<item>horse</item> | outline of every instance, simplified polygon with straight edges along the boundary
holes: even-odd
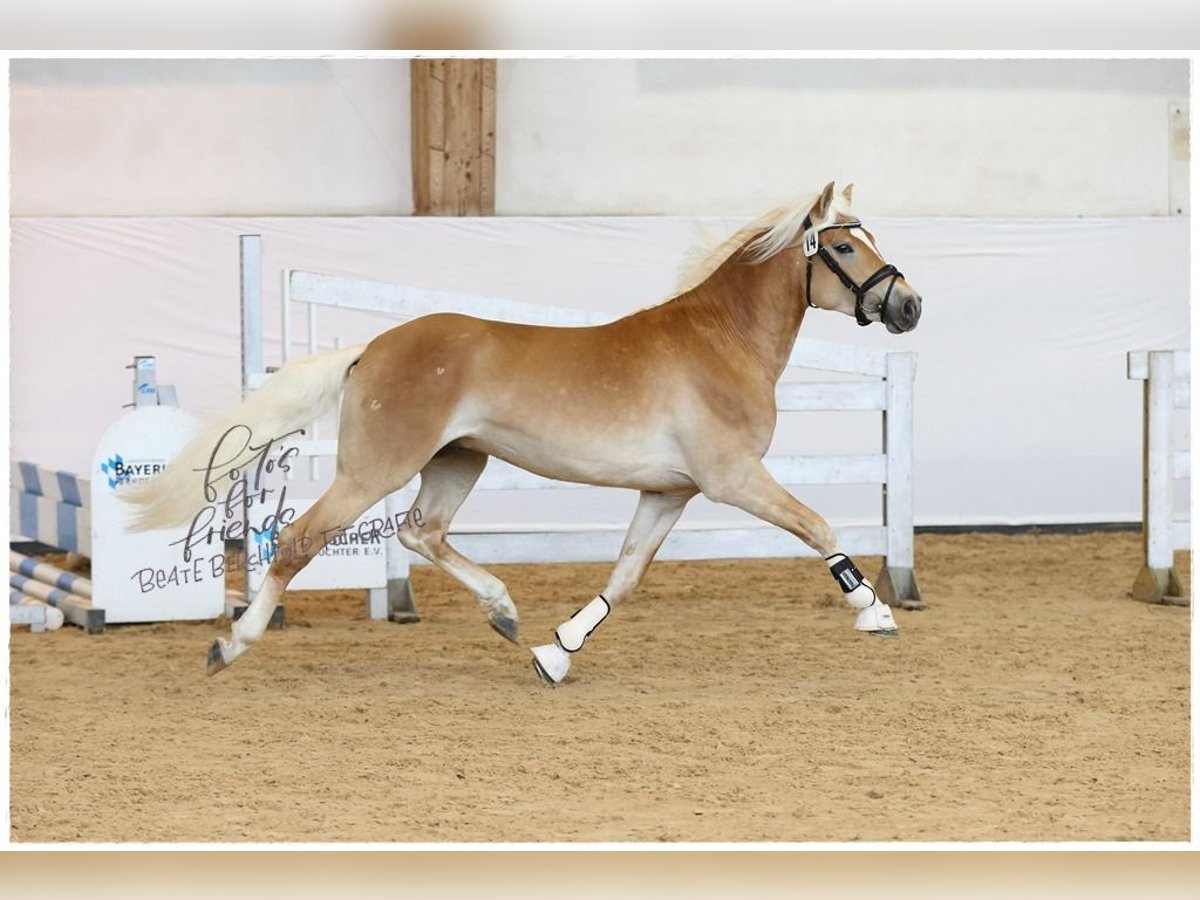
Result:
[[[856,616],[856,631],[892,637],[899,631],[890,609],[838,544],[830,524],[777,483],[762,463],[776,425],[775,391],[808,308],[836,311],[900,334],[916,327],[922,300],[895,266],[885,263],[872,235],[850,212],[852,185],[837,193],[832,181],[812,200],[780,207],[739,230],[703,258],[672,297],[609,323],[587,327],[551,327],[497,322],[458,314],[431,314],[394,327],[364,345],[336,349],[288,362],[236,409],[202,428],[159,475],[126,491],[137,530],[185,523],[210,494],[212,472],[236,474],[245,457],[214,461],[214,447],[231,428],[246,427],[263,444],[294,432],[341,403],[336,470],[331,486],[308,511],[282,529],[265,579],[227,639],[217,637],[205,657],[209,676],[223,670],[259,642],[289,582],[323,547],[372,505],[420,474],[420,488],[412,510],[397,530],[400,542],[461,582],[487,610],[491,628],[518,644],[518,612],[503,582],[458,552],[446,539],[451,522],[492,455],[547,478],[638,490],[640,498],[607,586],[556,628],[553,642],[532,647],[532,668],[549,685],[561,684],[588,637],[638,586],[658,549],[692,498],[699,493],[784,529],[820,553]]]

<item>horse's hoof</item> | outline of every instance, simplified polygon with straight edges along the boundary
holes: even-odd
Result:
[[[894,637],[898,635],[898,628],[889,606],[877,601],[860,611],[854,626],[856,630],[884,637]]]
[[[207,675],[211,677],[229,665],[224,657],[220,639],[213,642],[207,654],[206,663],[206,667]]]
[[[495,615],[491,615],[488,620],[491,628],[507,640],[515,644],[519,643],[518,638],[518,630],[519,624],[517,620],[505,616]]]
[[[547,684],[553,686],[560,684],[566,676],[570,666],[570,657],[563,649],[556,644],[532,647],[532,665],[541,680]]]

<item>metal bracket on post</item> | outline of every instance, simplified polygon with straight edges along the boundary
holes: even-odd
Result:
[[[394,538],[386,541],[386,588],[369,590],[368,605],[368,616],[373,619],[385,619],[400,624],[412,624],[420,621],[411,585],[409,551]],[[408,513],[414,493],[410,486],[385,497],[385,512],[389,521],[396,522]]]
[[[922,610],[926,608],[913,568],[905,568],[888,566],[886,560],[874,584],[880,600],[889,605],[896,605],[903,609],[914,610]]]
[[[1147,565],[1140,570],[1131,589],[1130,595],[1133,599],[1145,602],[1179,606],[1190,606],[1188,597],[1184,593],[1178,574],[1174,566],[1166,568],[1153,568]]]
[[[892,352],[887,355],[886,384],[886,408],[883,413],[883,449],[887,459],[887,475],[883,490],[883,519],[887,537],[885,561],[875,585],[881,601],[910,610],[921,610],[926,608],[914,571],[912,465],[913,449],[913,386],[915,379],[916,355],[908,352]]]

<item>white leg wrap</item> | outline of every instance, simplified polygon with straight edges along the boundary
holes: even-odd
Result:
[[[582,648],[588,636],[607,616],[611,609],[607,601],[602,595],[598,595],[555,630],[555,643],[533,647],[534,667],[543,680],[554,685],[561,683],[569,670],[571,662],[570,655]]]
[[[856,609],[865,609],[875,603],[878,599],[873,587],[857,568],[849,557],[841,553],[835,553],[825,559],[832,573],[842,590],[849,605]]]
[[[570,653],[578,651],[591,633],[609,614],[611,608],[604,596],[598,595],[555,630],[555,637],[560,647]]]

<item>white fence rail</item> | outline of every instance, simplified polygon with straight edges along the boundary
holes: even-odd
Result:
[[[1175,501],[1176,482],[1191,477],[1190,450],[1174,437],[1176,411],[1190,409],[1190,354],[1188,350],[1132,351],[1127,356],[1128,378],[1143,381],[1143,510],[1144,564],[1133,585],[1132,595],[1141,601],[1187,604],[1174,563],[1175,550],[1190,547],[1190,515],[1177,519]]]
[[[783,382],[776,391],[780,414],[835,410],[879,411],[882,422],[882,450],[877,453],[818,456],[769,456],[764,463],[783,485],[850,484],[880,485],[882,492],[882,522],[877,525],[836,528],[840,546],[850,554],[884,556],[885,562],[876,585],[889,602],[913,609],[923,606],[913,569],[912,402],[916,354],[799,338],[788,366],[871,377],[872,381]],[[437,291],[301,271],[285,272],[281,327],[285,362],[303,321],[308,353],[329,345],[329,336],[320,333],[320,308],[350,309],[382,314],[400,321],[436,312],[456,312],[508,322],[569,326],[600,325],[611,317],[585,311]],[[506,530],[451,529],[454,544],[466,555],[482,564],[500,563],[616,560],[626,529],[582,529],[556,526],[553,530],[510,529]],[[788,533],[765,526],[746,528],[675,528],[659,552],[659,559],[811,556],[815,553]],[[371,590],[368,609],[373,619],[412,613],[408,575],[410,562],[425,563],[392,540],[387,545],[387,591]],[[265,376],[260,284],[243,285],[243,384],[253,390]],[[475,490],[513,490],[578,489],[586,486],[546,479],[491,459]],[[261,278],[261,244],[256,235],[242,238],[243,277]],[[316,435],[300,445],[300,454],[314,458],[336,454],[336,441]],[[415,493],[415,482],[386,501],[389,515],[403,511]]]

